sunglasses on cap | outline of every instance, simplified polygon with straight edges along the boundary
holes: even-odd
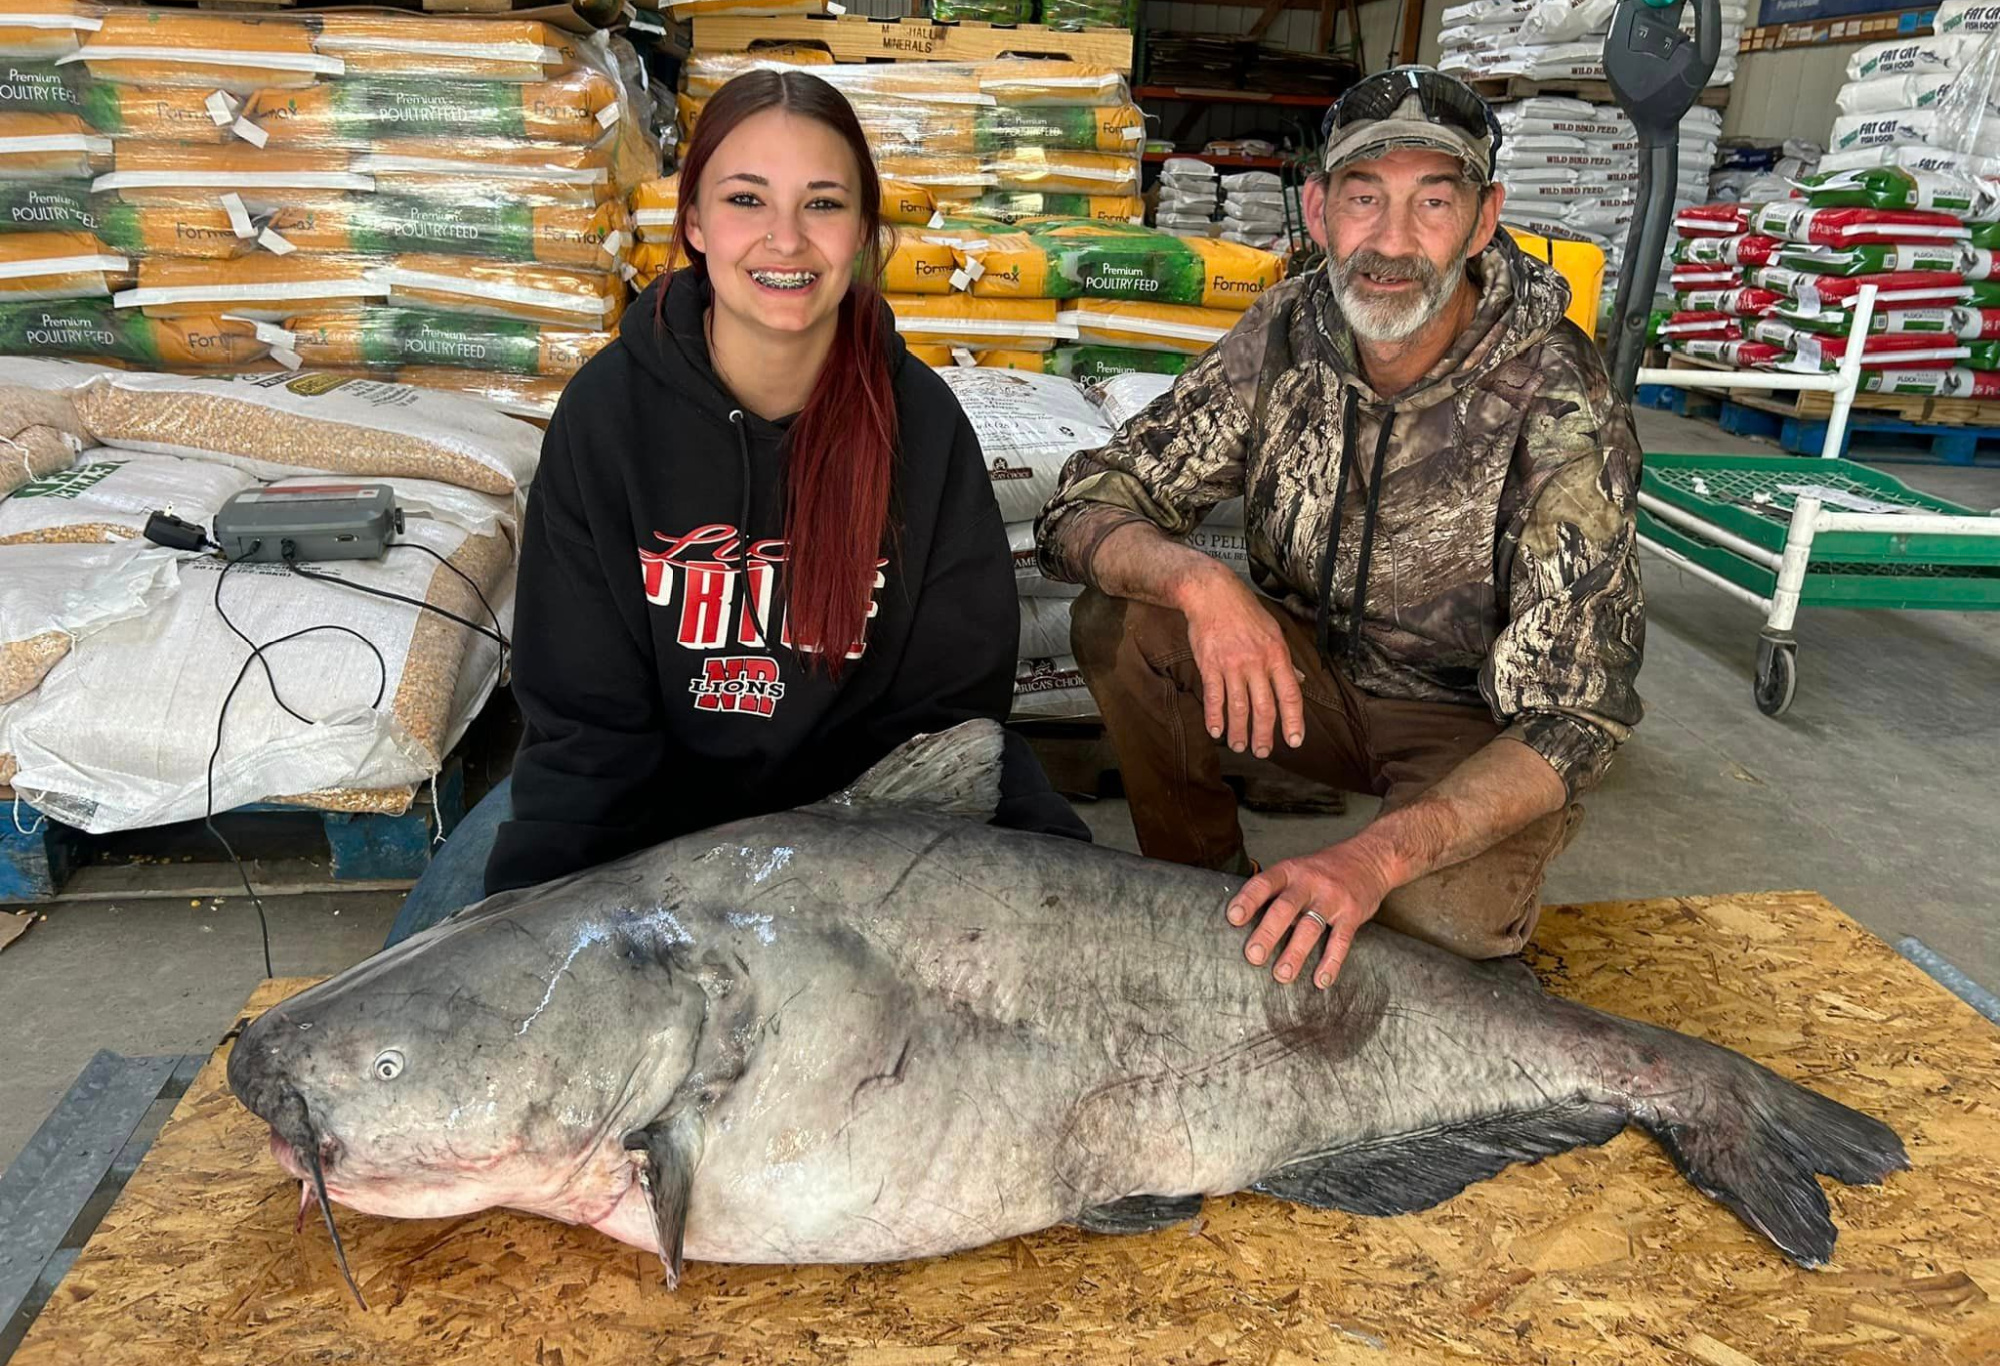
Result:
[[[1416,66],[1401,66],[1369,76],[1349,89],[1326,111],[1321,128],[1322,143],[1331,143],[1337,133],[1354,125],[1388,120],[1413,93],[1427,121],[1458,130],[1474,138],[1489,138],[1487,176],[1492,179],[1503,137],[1501,127],[1487,104],[1463,81],[1434,69]]]

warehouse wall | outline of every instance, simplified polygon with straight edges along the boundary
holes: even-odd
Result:
[[[1315,136],[1321,111],[1303,108],[1262,109],[1254,106],[1209,106],[1181,143],[1194,148],[1209,140],[1263,135],[1278,142],[1286,130],[1300,128]],[[1246,34],[1258,19],[1262,6],[1185,3],[1180,0],[1147,0],[1144,19],[1149,36],[1167,31],[1237,35]],[[1369,66],[1378,69],[1392,61],[1403,12],[1397,0],[1371,0],[1358,6],[1363,47]],[[1266,44],[1307,52],[1314,51],[1318,21],[1317,8],[1285,10],[1265,33]],[[1165,116],[1149,122],[1148,136],[1162,137],[1172,132],[1183,105],[1149,101],[1149,108]],[[1426,22],[1435,34],[1436,15],[1426,12]],[[1335,42],[1346,38],[1344,17]]]
[[[1723,122],[1724,135],[1773,139],[1802,138],[1824,146],[1836,113],[1834,100],[1845,79],[1846,62],[1859,44],[1751,53],[1742,58]]]
[[[1145,7],[1145,24],[1151,34],[1165,30],[1223,34],[1245,34],[1254,26],[1262,7],[1256,4],[1230,5],[1183,3],[1178,0],[1149,0]],[[1393,51],[1401,10],[1397,0],[1373,0],[1359,5],[1363,44],[1371,67],[1381,67]],[[1318,16],[1315,7],[1283,11],[1264,36],[1269,45],[1310,52],[1314,49]],[[1336,42],[1346,37],[1344,30],[1337,35]]]

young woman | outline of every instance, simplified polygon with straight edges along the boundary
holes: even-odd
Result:
[[[877,174],[854,111],[831,85],[803,73],[758,71],[735,78],[707,102],[683,161],[676,244],[691,263],[658,282],[627,311],[619,336],[569,384],[551,424],[527,510],[517,595],[513,689],[527,725],[511,778],[463,822],[406,903],[391,943],[490,893],[550,881],[699,828],[817,800],[843,787],[909,737],[1008,712],[1019,618],[1011,557],[974,433],[944,383],[908,356],[876,287],[883,251]],[[1010,735],[1000,822],[1088,839],[1088,830],[1052,789],[1025,745]]]

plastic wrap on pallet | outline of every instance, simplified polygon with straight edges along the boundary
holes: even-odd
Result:
[[[990,108],[996,105],[1047,105],[1102,106],[1130,104],[1130,93],[1122,74],[1115,69],[1074,62],[1021,59],[975,62],[884,63],[833,65],[802,61],[795,55],[703,53],[691,58],[685,66],[685,94],[696,101],[706,100],[735,76],[750,70],[804,70],[837,87],[858,110],[911,101],[948,107]]]
[[[0,351],[18,336],[63,335],[63,351],[86,337],[105,338],[107,359],[179,369],[227,364],[280,369],[300,362],[269,330],[293,315],[386,306],[452,312],[596,334],[611,330],[627,295],[636,230],[625,205],[632,189],[659,174],[659,148],[635,108],[613,39],[577,36],[535,20],[454,18],[381,12],[243,15],[160,8],[89,9],[52,0],[0,0],[0,49],[36,59],[0,85],[0,306],[67,295],[112,299],[127,319],[93,308],[6,319]],[[25,233],[91,233],[106,275],[46,284]],[[267,327],[246,340],[228,318]]]

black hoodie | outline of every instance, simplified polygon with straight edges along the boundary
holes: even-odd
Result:
[[[704,336],[707,281],[685,270],[671,278],[662,328],[654,319],[658,282],[627,310],[619,337],[568,384],[549,428],[527,510],[517,592],[513,689],[527,725],[514,770],[511,820],[501,826],[486,872],[487,893],[541,883],[708,825],[818,800],[844,786],[905,739],[971,719],[1008,715],[1019,621],[1011,555],[974,432],[946,385],[887,331],[900,437],[892,485],[891,532],[862,652],[834,683],[786,644],[774,567],[754,552],[780,553],[784,519],[783,441],[788,423],[769,423],[741,409],[713,373]],[[752,550],[747,571],[738,529],[747,523]]]

